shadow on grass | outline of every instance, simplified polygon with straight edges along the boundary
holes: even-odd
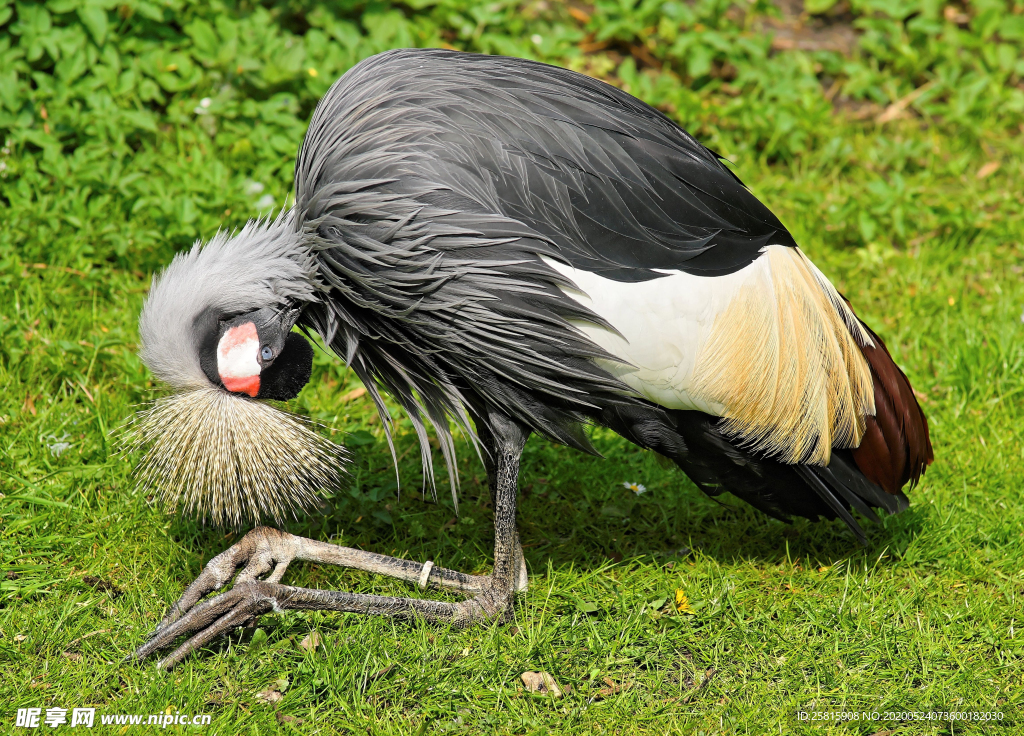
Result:
[[[731,496],[709,499],[677,468],[609,433],[599,432],[593,439],[605,457],[596,459],[534,437],[528,443],[520,476],[519,529],[531,575],[548,567],[590,570],[626,560],[658,565],[696,553],[725,564],[747,561],[764,566],[805,561],[828,565],[841,559],[858,566],[884,565],[901,556],[923,529],[927,518],[914,508],[879,525],[861,520],[872,544],[863,548],[841,522],[797,519],[788,525],[766,516]],[[493,541],[491,503],[482,466],[466,446],[461,456],[458,514],[444,473],[440,473],[436,502],[421,488],[417,446],[411,434],[395,437],[402,489],[400,493],[390,455],[383,442],[354,448],[354,460],[343,488],[324,504],[322,515],[310,515],[283,525],[290,533],[415,560],[433,560],[435,564],[470,573],[489,573]],[[240,539],[246,529],[226,533],[180,517],[172,524],[172,535],[197,556],[193,574],[199,573],[199,556],[204,562]],[[647,490],[639,496],[622,486],[625,482],[645,484]]]

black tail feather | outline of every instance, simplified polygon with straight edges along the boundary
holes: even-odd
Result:
[[[719,419],[697,411],[669,411],[631,407],[612,407],[603,412],[595,419],[638,445],[654,450],[670,458],[708,495],[715,496],[727,491],[769,515],[787,522],[795,515],[815,520],[821,517],[842,519],[862,544],[867,544],[867,535],[851,512],[855,511],[875,524],[880,520],[873,509],[880,508],[893,515],[909,507],[908,499],[902,493],[891,495],[865,477],[847,450],[834,450],[829,466],[789,465],[739,446],[718,430]]]
[[[854,533],[862,544],[867,545],[868,541],[862,528],[850,512],[849,508],[836,497],[815,471],[819,469],[804,465],[793,466],[798,475],[805,480],[807,484],[847,525]],[[858,496],[840,483],[835,488],[852,506],[862,513],[866,512],[872,520],[877,521],[877,518]]]
[[[852,490],[857,495],[868,502],[873,507],[884,509],[890,514],[895,514],[905,510],[909,507],[909,498],[901,491],[896,494],[890,494],[878,485],[870,480],[861,472],[849,450],[833,450],[831,462],[827,468],[818,468],[818,472],[825,472],[835,478],[834,484],[842,485]]]

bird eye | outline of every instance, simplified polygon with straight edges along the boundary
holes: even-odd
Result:
[[[274,355],[273,349],[269,346],[264,346],[261,351],[261,358],[265,361],[269,361],[273,359]]]

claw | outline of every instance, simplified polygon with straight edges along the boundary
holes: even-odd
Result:
[[[262,575],[273,570],[268,579],[273,582],[279,582],[294,557],[294,536],[269,527],[256,527],[245,535],[239,542],[210,560],[198,578],[186,589],[157,626],[154,636],[183,617],[207,595],[224,587],[237,575],[236,584],[240,583],[258,581]]]
[[[185,635],[190,637],[169,655],[158,662],[158,668],[168,670],[188,655],[216,638],[227,634],[234,629],[266,613],[279,607],[276,595],[280,586],[259,581],[241,583],[232,589],[200,604],[174,622],[155,632],[151,638],[132,655],[135,660],[144,659],[157,650],[169,646],[178,636]]]
[[[234,602],[241,601],[247,617],[253,619],[272,609],[276,602],[259,589],[260,577],[269,572],[268,582],[279,582],[295,555],[295,536],[267,527],[257,527],[248,533],[237,543],[209,561],[201,573],[172,606],[145,643],[129,658],[142,659],[159,649],[169,646],[179,635],[200,632],[190,638],[170,655],[158,663],[158,668],[169,669],[190,653],[217,635],[222,635],[239,625],[233,617]],[[232,590],[205,601],[206,596],[225,587],[237,574],[236,584]],[[228,607],[232,610],[220,615]],[[254,610],[253,605],[264,610]]]

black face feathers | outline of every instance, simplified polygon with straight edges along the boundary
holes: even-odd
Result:
[[[272,365],[262,371],[259,391],[256,398],[284,401],[295,398],[310,379],[314,354],[312,346],[300,335],[294,332],[288,334],[281,352]]]

